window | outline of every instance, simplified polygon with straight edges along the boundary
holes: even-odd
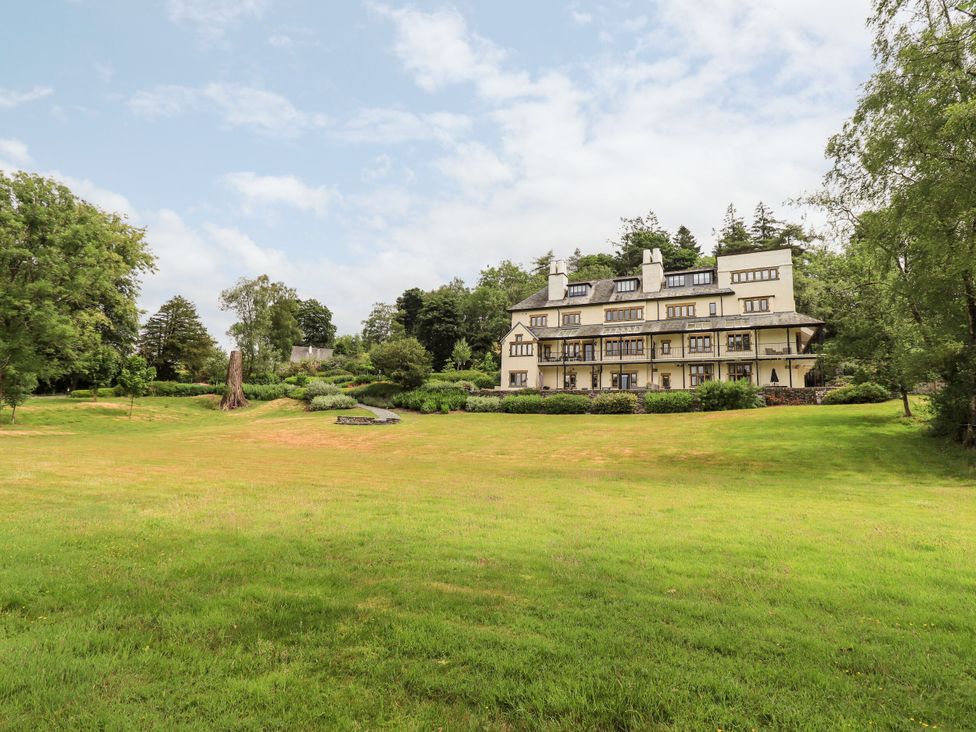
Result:
[[[581,349],[579,343],[567,343],[564,347],[564,358],[567,360],[581,360]]]
[[[700,272],[692,274],[692,281],[693,285],[707,285],[712,283],[712,271],[707,271],[705,272]]]
[[[711,336],[694,336],[689,338],[689,353],[710,353],[712,349],[711,346]]]
[[[570,284],[568,287],[568,297],[573,297],[584,296],[587,294],[589,286],[588,284]]]
[[[562,326],[575,325],[580,325],[580,313],[565,313],[562,317]]]
[[[685,275],[668,275],[666,278],[666,287],[680,287],[684,286],[685,282]]]
[[[530,327],[545,327],[547,324],[547,316],[545,315],[530,316]]]
[[[750,282],[776,280],[778,279],[778,268],[763,268],[765,269],[737,271],[731,273],[731,279],[732,283]]]
[[[690,386],[695,387],[712,379],[712,368],[710,364],[700,364],[698,365],[692,365],[689,367],[690,375]]]
[[[633,292],[637,290],[638,279],[629,279],[627,280],[622,280],[617,282],[616,287],[617,292]]]
[[[510,344],[510,356],[530,356],[534,355],[534,343],[520,342],[520,337],[516,337],[516,342]]]
[[[712,316],[716,316],[717,314],[717,303],[713,302],[709,304],[709,315]]]
[[[745,313],[762,312],[769,312],[769,297],[764,297],[762,298],[752,298],[743,300],[743,309]]]
[[[642,355],[644,351],[644,341],[641,337],[640,338],[627,339],[611,340],[606,342],[606,353],[608,356],[631,355]]]
[[[737,381],[741,380],[752,381],[752,364],[728,364],[728,381]]]
[[[660,342],[661,352],[663,355],[667,355],[671,353],[671,340],[664,340]]]
[[[527,371],[511,371],[509,374],[509,386],[512,387],[523,388],[527,386]]]
[[[661,383],[662,389],[667,390],[671,390],[671,377],[670,373],[661,373]]]
[[[612,375],[612,388],[617,389],[632,389],[637,388],[638,384],[637,376],[637,372],[614,372]]]
[[[628,308],[610,309],[605,311],[605,318],[606,322],[639,320],[643,319],[643,307],[632,308]]]
[[[564,375],[564,389],[575,390],[577,385],[577,376],[575,372],[569,372]]]
[[[695,317],[695,306],[692,304],[688,305],[668,305],[666,309],[666,317],[669,319],[691,317]]]
[[[744,351],[751,351],[751,334],[745,333],[747,334],[729,334],[727,337],[727,351],[731,352]]]
[[[515,341],[517,342],[521,342],[523,339],[523,335],[521,334],[519,334],[515,336]]]

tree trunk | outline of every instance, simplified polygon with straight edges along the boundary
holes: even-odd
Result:
[[[912,413],[909,400],[909,394],[907,389],[903,387],[899,388],[902,400],[904,411],[904,417],[909,418],[913,417]]]
[[[131,419],[133,410],[134,402],[134,397],[135,399],[134,392],[130,397],[130,408],[128,417],[130,421]]]
[[[15,424],[16,416],[16,405],[13,405],[12,408],[11,425]]]
[[[247,406],[248,402],[244,395],[242,387],[243,375],[243,358],[241,350],[234,350],[230,352],[225,392],[220,403],[221,410],[227,411]]]

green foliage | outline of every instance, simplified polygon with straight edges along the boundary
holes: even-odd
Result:
[[[175,296],[163,304],[155,314],[148,319],[142,328],[137,350],[156,371],[160,378],[166,380],[177,380],[180,373],[186,373],[190,379],[201,378],[208,360],[214,353],[217,345],[200,320],[195,306],[186,298]]]
[[[370,352],[370,359],[377,369],[391,380],[406,389],[416,388],[425,382],[431,372],[431,356],[416,338],[404,338],[377,344]]]
[[[336,338],[334,344],[334,353],[338,356],[347,356],[354,357],[360,355],[363,351],[363,343],[360,335],[343,335]]]
[[[891,391],[878,383],[866,382],[859,384],[853,384],[829,391],[823,398],[823,403],[832,405],[838,404],[878,403],[891,399]]]
[[[212,384],[222,384],[226,382],[229,358],[227,353],[219,349],[214,349],[203,364],[201,371],[201,378]]]
[[[122,396],[121,388],[117,387],[100,387],[96,396],[96,389],[76,389],[70,392],[69,396],[72,398],[83,399],[96,399],[102,397]]]
[[[455,344],[452,350],[450,360],[451,364],[457,369],[462,369],[466,367],[470,364],[472,357],[472,350],[466,339],[462,337]]]
[[[20,372],[8,372],[8,376],[5,382],[2,397],[0,404],[0,409],[5,405],[12,407],[11,424],[16,423],[16,412],[18,407],[27,401],[37,388],[38,380],[35,374]]]
[[[290,398],[299,401],[308,401],[308,398],[305,387],[296,387],[287,394],[288,398]]]
[[[356,407],[356,400],[349,396],[340,394],[338,395],[323,395],[312,398],[309,404],[309,411],[322,411],[342,409],[350,409]]]
[[[300,341],[301,333],[296,317],[297,304],[295,291],[280,282],[272,282],[266,274],[253,279],[240,278],[235,286],[221,292],[220,305],[222,310],[233,311],[237,316],[237,320],[228,331],[243,354],[244,379],[252,380],[255,375],[272,371],[278,362],[287,360],[290,355],[292,345]]]
[[[409,288],[396,301],[396,313],[395,320],[403,330],[404,335],[411,337],[416,336],[416,326],[419,315],[424,303],[424,292],[418,288]]]
[[[749,409],[758,407],[762,405],[759,395],[759,390],[756,386],[745,380],[729,381],[715,381],[706,382],[698,386],[695,392],[695,398],[703,411],[718,411],[738,409]]]
[[[362,323],[362,330],[361,334],[363,346],[368,349],[394,337],[396,309],[393,305],[382,303],[375,303],[366,319]],[[401,326],[399,325],[400,335],[403,335]]]
[[[635,412],[637,404],[637,395],[624,392],[600,393],[591,401],[591,411],[595,414],[630,414]]]
[[[305,387],[306,398],[311,399],[320,396],[327,396],[336,395],[342,393],[341,389],[337,384],[328,382],[324,380],[317,379],[309,382]]]
[[[556,394],[543,398],[542,404],[542,411],[547,414],[584,414],[590,409],[590,401],[589,397],[583,395],[563,394]]]
[[[299,333],[299,339],[289,344],[289,349],[292,344],[320,347],[328,347],[333,344],[337,330],[332,322],[332,313],[330,309],[315,299],[297,300],[297,306],[294,314]]]
[[[4,382],[15,373],[31,373],[48,382],[70,373],[88,375],[92,354],[103,346],[119,353],[128,352],[138,330],[137,298],[140,274],[151,270],[154,261],[144,241],[144,230],[129,226],[121,216],[103,212],[75,197],[68,188],[50,179],[22,172],[9,176],[0,171],[0,381],[0,400],[4,391]]]
[[[353,374],[345,373],[337,374],[323,377],[319,380],[329,383],[339,385],[350,384],[357,378]]]
[[[433,367],[441,370],[449,361],[454,345],[462,333],[462,294],[457,287],[446,286],[425,295],[422,307],[417,317],[415,329],[417,339],[431,355]]]
[[[515,394],[504,397],[501,402],[502,411],[515,414],[534,414],[541,413],[543,408],[543,397],[537,394]]]
[[[429,375],[430,381],[447,381],[451,382],[466,381],[473,383],[478,389],[490,389],[497,385],[497,379],[493,376],[478,370],[462,370],[464,371],[440,372],[436,372]]]
[[[693,393],[685,391],[648,391],[644,397],[645,411],[649,413],[674,413],[695,411],[698,407]]]
[[[172,381],[152,381],[147,390],[148,394],[155,397],[192,397],[209,394],[223,394],[225,386],[217,385],[190,383],[184,383]],[[72,394],[77,395],[77,391]]]
[[[392,405],[392,398],[403,391],[400,385],[389,382],[375,382],[369,384],[352,388],[347,393],[365,404],[381,407],[388,407]]]
[[[147,364],[144,358],[138,355],[132,355],[125,360],[118,378],[119,386],[123,395],[130,397],[129,419],[131,419],[133,406],[135,398],[145,393],[154,379],[156,374],[155,369]]]
[[[241,385],[245,396],[248,400],[259,401],[269,401],[290,396],[297,388],[291,385],[282,383],[272,384],[253,384],[245,383]]]
[[[470,412],[500,412],[502,409],[502,399],[499,397],[485,396],[469,396],[466,400],[464,410]]]
[[[467,392],[455,388],[430,390],[426,388],[398,393],[392,397],[392,405],[425,413],[443,412],[445,405],[447,410],[460,410],[464,408],[467,398]]]

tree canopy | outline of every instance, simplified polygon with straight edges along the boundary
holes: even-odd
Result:
[[[177,380],[184,377],[199,378],[216,345],[214,340],[201,322],[195,305],[182,296],[174,296],[160,307],[158,311],[147,320],[142,329],[137,350],[155,370],[159,378],[167,380]]]

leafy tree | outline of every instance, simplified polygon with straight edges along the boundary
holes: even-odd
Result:
[[[381,343],[373,347],[370,352],[370,360],[375,367],[392,381],[407,389],[414,389],[424,384],[431,372],[431,355],[416,338],[402,338]]]
[[[472,356],[472,350],[466,339],[460,338],[455,344],[451,354],[451,362],[458,370],[462,370],[471,362]]]
[[[418,288],[410,288],[403,293],[396,301],[397,313],[396,319],[403,328],[405,335],[412,336],[416,334],[416,324],[421,310],[424,304],[424,292]]]
[[[877,296],[893,312],[916,326],[903,335],[911,345],[906,358],[920,371],[934,370],[944,385],[933,399],[936,429],[976,448],[976,168],[973,164],[976,135],[976,10],[971,2],[955,4],[933,0],[876,0],[874,14],[869,22],[874,31],[876,71],[867,84],[853,116],[828,144],[827,152],[833,163],[821,201],[853,233],[848,247],[857,251],[859,261],[878,278]]]
[[[548,273],[548,263],[543,273],[532,274],[509,260],[504,260],[496,266],[486,268],[481,271],[475,290],[482,288],[488,288],[503,291],[506,307],[516,304],[546,285]]]
[[[336,338],[334,344],[334,355],[354,357],[360,355],[363,351],[363,343],[360,335],[343,335]]]
[[[276,363],[290,356],[291,345],[301,337],[295,316],[295,292],[280,282],[272,282],[266,274],[253,279],[241,278],[234,287],[223,291],[220,296],[220,306],[222,310],[235,312],[238,319],[228,331],[242,354],[245,380],[271,371]]]
[[[754,251],[754,244],[746,227],[743,219],[739,217],[734,205],[730,203],[726,211],[721,228],[717,234],[717,243],[715,255],[726,255]]]
[[[511,326],[511,318],[506,309],[512,304],[503,289],[486,286],[478,286],[463,301],[463,331],[474,352],[482,354],[496,350],[501,339]]]
[[[315,299],[297,300],[297,311],[295,315],[301,334],[300,339],[295,342],[301,345],[319,347],[329,347],[333,345],[336,333],[336,329],[332,321],[333,314],[330,309]]]
[[[200,376],[210,384],[221,384],[225,383],[227,375],[229,359],[228,354],[219,348],[214,348],[202,366],[200,372]]]
[[[36,375],[31,373],[14,372],[9,375],[5,388],[0,408],[5,404],[12,408],[11,417],[11,424],[16,424],[16,408],[23,404],[36,390],[38,382]]]
[[[137,350],[156,371],[160,378],[166,380],[176,380],[180,372],[185,372],[193,376],[198,376],[217,345],[202,323],[193,303],[181,296],[175,296],[162,305],[156,313],[148,319],[142,329]]]
[[[108,386],[117,373],[121,362],[121,357],[118,351],[113,347],[100,342],[99,344],[86,349],[86,353],[81,362],[81,369],[86,377],[88,382],[91,386],[93,398],[97,400],[100,388]]]
[[[486,352],[480,362],[477,366],[478,370],[482,371],[489,374],[498,370],[498,362],[492,352]]]
[[[616,260],[612,255],[601,253],[589,255],[581,255],[575,258],[575,266],[570,266],[569,281],[581,281],[613,278],[616,274]]]
[[[95,348],[104,345],[123,352],[130,347],[138,328],[138,311],[135,302],[139,287],[139,276],[153,267],[153,259],[144,242],[144,231],[128,225],[120,216],[104,212],[75,197],[68,188],[49,179],[21,172],[9,177],[0,172],[0,401],[7,381],[16,373],[31,373],[46,381],[85,371],[85,361]]]
[[[462,305],[459,293],[454,289],[446,287],[427,294],[422,308],[417,318],[416,327],[417,338],[432,355],[434,367],[439,370],[448,362],[455,342],[462,334]]]
[[[531,272],[536,275],[548,276],[551,264],[555,258],[554,255],[553,250],[550,249],[547,253],[536,259],[532,260],[532,267]]]
[[[299,324],[299,300],[291,297],[281,297],[271,304],[270,311],[270,341],[279,362],[289,360],[293,346],[300,343],[306,336]]]
[[[123,394],[130,397],[129,419],[131,419],[135,397],[145,394],[156,375],[155,369],[147,364],[146,360],[141,355],[132,355],[125,360],[118,378],[119,385],[122,389]]]
[[[645,217],[621,218],[621,226],[617,241],[611,243],[617,253],[615,259],[616,275],[624,275],[638,272],[643,260],[643,249],[661,248],[663,256],[665,250],[672,251],[671,240],[667,231],[663,229],[653,211],[649,211]],[[665,259],[665,269],[677,269],[672,264]]]
[[[362,323],[362,338],[364,347],[370,348],[391,338],[394,334],[395,326],[403,327],[394,321],[397,312],[394,306],[383,303],[375,303],[366,319]]]

